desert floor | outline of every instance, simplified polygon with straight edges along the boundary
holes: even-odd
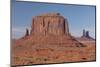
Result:
[[[54,45],[50,45],[42,46],[38,44],[36,45],[32,45],[26,46],[26,48],[22,46],[20,46],[20,45],[15,48],[13,48],[12,55],[12,65],[16,66],[17,65],[28,65],[41,64],[56,63],[75,62],[90,61],[95,61],[96,59],[96,51],[95,51],[96,49],[95,42],[90,41],[92,42],[84,41],[79,41],[82,43],[86,45],[86,47],[67,47],[64,45],[56,45],[58,44]]]

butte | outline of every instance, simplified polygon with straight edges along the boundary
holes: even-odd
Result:
[[[16,43],[15,47],[16,45],[27,46],[31,45],[35,46],[33,45],[38,46],[34,48],[38,48],[41,47],[46,48],[43,46],[56,45],[61,45],[67,47],[82,47],[86,46],[76,40],[73,36],[72,37],[69,31],[69,29],[68,20],[64,18],[64,17],[59,14],[61,13],[46,13],[48,14],[44,14],[37,16],[33,17],[32,22],[30,33],[29,32],[28,28],[27,30],[26,28],[26,32],[25,36],[24,36],[21,38],[15,41],[15,45]]]

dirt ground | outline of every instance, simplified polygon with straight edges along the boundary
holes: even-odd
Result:
[[[59,45],[55,43],[54,44],[56,45],[52,45],[46,44],[46,46],[41,46],[44,44],[34,44],[36,45],[29,44],[29,45],[25,47],[25,46],[18,45],[15,47],[11,47],[13,48],[12,51],[13,49],[12,54],[12,65],[16,66],[17,65],[28,65],[41,64],[56,63],[75,62],[90,61],[95,61],[96,59],[96,53],[95,49],[96,51],[95,41],[79,41],[82,43],[87,46],[83,47],[68,47],[65,45]]]

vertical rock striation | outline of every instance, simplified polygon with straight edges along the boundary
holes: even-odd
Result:
[[[58,13],[55,13],[51,14],[47,14],[34,17],[32,23],[32,27],[31,34],[36,34],[43,35],[41,34],[46,35],[50,35],[48,34],[55,35],[61,35],[68,34],[69,33],[68,24],[67,20],[62,16]]]

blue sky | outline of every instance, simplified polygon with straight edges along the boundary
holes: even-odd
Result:
[[[54,4],[43,3],[29,2],[17,2],[19,1],[15,2],[13,0],[12,5],[12,37],[14,38],[18,38],[22,37],[25,33],[26,28],[30,29],[32,21],[32,17],[42,14],[46,13],[55,12],[59,13],[66,18],[67,18],[69,24],[69,28],[71,35],[78,37],[82,35],[82,30],[85,29],[89,31],[90,35],[91,36],[95,38],[95,7],[93,6],[86,6],[74,5]]]

